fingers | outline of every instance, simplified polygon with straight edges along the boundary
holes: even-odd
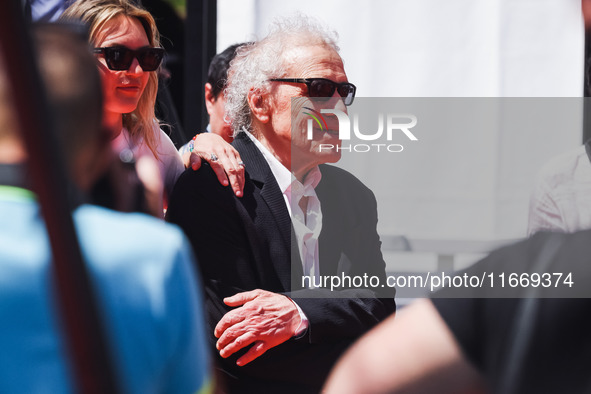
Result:
[[[202,161],[201,157],[195,153],[193,152],[191,152],[189,158],[189,166],[195,171],[196,171],[201,167]]]
[[[237,366],[241,366],[245,365],[254,360],[266,352],[270,347],[266,343],[262,341],[258,341],[250,350],[237,360]]]
[[[244,166],[236,149],[225,141],[220,136],[210,133],[203,133],[196,136],[194,150],[204,160],[208,161],[215,173],[220,183],[225,186],[231,185],[236,196],[242,197],[245,177],[244,172]]]
[[[223,300],[228,306],[238,306],[240,307],[227,313],[218,323],[214,330],[214,334],[218,339],[216,346],[221,356],[225,358],[250,345],[256,343],[236,362],[239,366],[247,364],[261,355],[269,349],[290,339],[293,335],[298,324],[301,319],[294,303],[288,298],[283,295],[269,292],[260,289],[238,293]]]
[[[191,166],[190,157],[192,154],[193,153],[189,151],[185,151],[181,156],[183,164],[185,168],[189,168]]]
[[[185,168],[191,168],[195,171],[196,171],[201,167],[202,161],[201,157],[195,152],[191,151],[188,151],[183,153],[181,157],[182,157],[183,164]]]
[[[240,306],[249,301],[253,300],[261,295],[261,291],[257,289],[249,291],[238,293],[230,297],[224,298],[224,303],[229,306]]]
[[[226,358],[230,356],[241,349],[248,346],[254,342],[258,339],[254,333],[248,332],[243,333],[238,336],[232,335],[231,330],[227,330],[224,334],[216,344],[216,347],[219,351],[220,356]]]
[[[223,333],[230,327],[238,323],[242,322],[245,318],[244,314],[240,310],[236,309],[225,314],[216,326],[214,330],[214,334],[216,338],[220,338]]]
[[[242,197],[243,193],[243,189],[245,180],[244,169],[244,165],[238,164],[242,162],[238,153],[234,148],[230,146],[230,150],[227,154],[229,159],[230,165],[229,171],[226,170],[231,186],[234,192],[237,197]]]
[[[258,357],[266,352],[271,347],[264,340],[257,340],[257,336],[253,333],[247,332],[235,338],[230,342],[225,344],[224,346],[220,345],[221,338],[216,346],[218,349],[221,357],[226,358],[240,350],[248,346],[254,342],[254,346],[245,354],[237,360],[237,365],[242,366],[254,360]]]
[[[240,157],[233,147],[229,146],[229,147],[216,154],[219,160],[210,163],[219,180],[224,186],[231,185],[232,188],[236,196],[240,197],[243,195],[244,179],[244,167],[239,164],[239,159]]]
[[[225,158],[220,159],[218,155],[216,154],[217,159],[214,161],[212,161],[211,156],[206,159],[215,173],[217,177],[219,182],[224,186],[228,186],[230,184],[228,178],[226,174],[226,167],[223,166],[229,166]]]

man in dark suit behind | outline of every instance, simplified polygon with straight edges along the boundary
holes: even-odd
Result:
[[[376,229],[377,218],[374,194],[350,173],[324,164],[340,160],[340,151],[319,148],[321,144],[339,145],[336,119],[326,115],[328,130],[314,127],[313,140],[307,140],[305,107],[337,109],[344,112],[354,98],[355,87],[349,83],[333,36],[303,17],[276,22],[272,32],[261,41],[241,48],[230,69],[226,108],[236,134],[233,145],[239,151],[246,170],[244,197],[238,198],[228,189],[221,186],[212,170],[186,171],[178,181],[172,196],[167,216],[169,220],[180,225],[189,237],[199,258],[206,289],[206,300],[213,341],[220,355],[219,362],[229,392],[318,392],[332,365],[350,343],[395,310],[394,291],[386,286],[385,266]],[[337,289],[331,288],[335,277],[363,278],[365,274],[380,281],[378,287],[359,287],[346,283]],[[330,97],[314,103],[309,97]],[[320,283],[325,277],[330,283]]]

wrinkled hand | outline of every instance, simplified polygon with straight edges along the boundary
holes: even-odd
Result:
[[[258,289],[251,291],[239,293],[224,299],[224,303],[230,306],[238,306],[240,307],[225,314],[215,328],[214,334],[218,339],[216,346],[222,357],[226,358],[242,348],[254,343],[251,349],[237,360],[237,365],[242,366],[252,361],[263,354],[269,349],[278,345],[293,337],[301,321],[299,313],[294,303],[287,296]]]
[[[241,197],[244,185],[244,167],[238,164],[241,160],[240,156],[237,150],[218,135],[213,133],[201,133],[196,136],[194,143],[194,151],[183,154],[183,161],[186,168],[190,167],[194,170],[199,170],[203,159],[207,161],[216,174],[221,184],[225,186],[231,185],[236,196]],[[211,161],[211,154],[216,154],[218,160]]]

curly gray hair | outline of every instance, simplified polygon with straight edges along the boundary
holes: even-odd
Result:
[[[248,102],[248,94],[251,89],[262,91],[269,90],[268,79],[286,77],[286,66],[283,54],[286,48],[304,45],[324,45],[338,52],[340,48],[336,45],[338,33],[324,29],[318,21],[303,15],[297,15],[293,17],[276,19],[271,26],[269,34],[263,39],[243,46],[238,49],[236,56],[230,65],[228,73],[228,84],[224,93],[226,98],[226,119],[232,124],[235,137],[243,128],[253,133],[251,125],[251,112]]]

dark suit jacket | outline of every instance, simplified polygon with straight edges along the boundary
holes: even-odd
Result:
[[[242,132],[233,143],[245,164],[246,178],[243,198],[235,197],[231,188],[222,186],[209,166],[197,171],[187,170],[179,179],[172,194],[167,214],[168,220],[181,226],[193,244],[206,289],[206,304],[214,344],[213,329],[222,316],[232,309],[223,304],[223,299],[236,293],[259,288],[288,295],[298,304],[309,319],[309,329],[304,337],[290,340],[274,348],[244,367],[236,367],[235,361],[244,351],[225,360],[218,357],[219,364],[230,379],[228,385],[231,392],[318,392],[333,364],[346,347],[362,334],[395,310],[394,289],[383,288],[375,289],[302,289],[302,266],[297,247],[291,248],[293,232],[291,221],[282,193],[265,159],[249,137]],[[376,202],[372,192],[351,174],[336,167],[321,165],[322,179],[316,189],[323,215],[322,231],[319,239],[320,275],[378,276],[381,284],[386,284],[385,267],[376,230],[377,219]],[[379,298],[374,290],[382,291]]]

